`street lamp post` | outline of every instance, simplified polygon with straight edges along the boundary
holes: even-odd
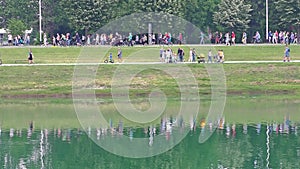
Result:
[[[42,42],[42,8],[41,10],[42,7],[41,0],[39,0],[39,37],[40,35],[39,39],[40,37],[40,42]]]

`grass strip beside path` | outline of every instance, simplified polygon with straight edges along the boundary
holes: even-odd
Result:
[[[190,48],[195,48],[197,53],[207,56],[208,50],[212,50],[215,55],[219,49],[224,50],[225,58],[228,61],[255,61],[268,60],[273,61],[278,60],[282,60],[284,53],[285,45],[263,45],[233,46],[191,46],[185,45],[187,46],[180,46],[184,49],[185,53],[185,60],[187,61],[189,56],[189,52]],[[94,51],[94,54],[97,58],[97,62],[103,63],[105,57],[108,57],[109,53],[111,52],[115,61],[117,61],[117,47],[49,47],[33,47],[32,50],[35,57],[35,63],[76,63],[79,56],[83,56],[84,59],[85,51]],[[162,48],[158,46],[146,46],[144,47],[121,47],[123,54],[123,58],[128,62],[159,62],[159,50]],[[10,48],[0,48],[0,59],[2,59],[3,64],[12,64],[16,61],[21,61],[19,63],[26,63],[29,47],[12,47]],[[300,45],[290,45],[291,52],[291,56],[292,60],[300,60]],[[171,46],[171,49],[176,53],[179,46]],[[169,48],[166,45],[164,48],[165,49]],[[100,52],[108,50],[108,52]],[[89,62],[87,59],[85,62]],[[93,62],[96,60],[92,60]]]
[[[291,97],[299,96],[300,92],[300,68],[299,63],[278,63],[274,64],[233,64],[223,65],[225,71],[227,82],[227,92],[229,96],[252,95],[288,95]],[[0,82],[1,99],[48,98],[71,98],[72,94],[72,81],[74,66],[49,66],[37,67],[4,67],[0,68],[1,77]],[[169,98],[179,97],[179,91],[177,83],[173,78],[159,70],[150,69],[141,72],[134,77],[131,82],[130,87],[131,97],[136,98],[148,95],[153,89],[158,88],[164,91]],[[111,81],[115,71],[119,65],[100,65],[98,68],[94,86],[92,87],[101,98],[111,99]],[[189,64],[188,66],[192,71],[198,83],[200,95],[210,95],[210,79],[204,65],[194,64]],[[139,69],[140,65],[127,65],[131,69]]]

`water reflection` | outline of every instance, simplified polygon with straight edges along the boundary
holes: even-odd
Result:
[[[126,126],[122,120],[110,121],[109,126],[100,126],[97,128],[90,127],[86,129],[63,129],[59,128],[51,129],[34,129],[32,121],[27,129],[0,129],[0,164],[1,168],[87,168],[121,168],[131,168],[128,166],[133,166],[133,168],[149,168],[149,164],[155,164],[150,168],[194,168],[277,168],[288,166],[287,168],[299,168],[300,151],[298,133],[298,128],[299,124],[290,120],[289,116],[285,116],[281,123],[276,122],[252,124],[247,123],[243,124],[238,124],[226,122],[224,117],[220,118],[217,122],[207,122],[203,119],[197,120],[193,117],[186,121],[182,118],[166,117],[161,118],[160,123],[141,127]],[[154,157],[142,159],[129,159],[116,156],[105,151],[92,142],[89,137],[95,137],[98,141],[102,141],[106,137],[117,139],[121,137],[128,137],[129,141],[135,138],[147,138],[147,146],[151,147],[156,144],[155,139],[158,135],[163,135],[166,142],[172,141],[173,132],[182,132],[186,129],[191,132],[181,143],[171,150],[165,153]],[[198,136],[203,132],[214,132],[213,136],[204,144],[198,144]],[[82,161],[78,165],[74,165],[74,160]],[[216,132],[212,131],[215,125],[217,128]]]

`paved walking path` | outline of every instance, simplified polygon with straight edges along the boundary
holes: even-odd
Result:
[[[86,66],[92,65],[90,66],[105,65],[113,65],[110,63],[52,63],[48,64],[4,64],[0,65],[0,67],[13,67],[32,66],[75,66],[79,65]],[[283,63],[283,61],[225,61],[224,65],[225,64],[250,64],[267,63]],[[156,62],[126,62],[122,63],[114,63],[114,65],[122,64],[125,65],[151,65],[160,64],[164,64],[166,63]],[[195,62],[185,62],[183,63],[178,63],[181,64],[195,64]],[[291,63],[300,63],[300,60],[292,60]]]

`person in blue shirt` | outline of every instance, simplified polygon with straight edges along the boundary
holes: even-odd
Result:
[[[133,46],[132,39],[133,38],[132,33],[129,33],[128,40],[128,46]]]
[[[268,36],[268,40],[270,44],[272,42],[272,38],[273,36],[272,31],[269,31]]]
[[[289,49],[288,45],[286,45],[284,53],[284,60],[282,61],[286,62],[286,61],[290,62],[290,47]]]
[[[109,57],[109,61],[112,62],[113,58],[112,53],[110,53]]]

